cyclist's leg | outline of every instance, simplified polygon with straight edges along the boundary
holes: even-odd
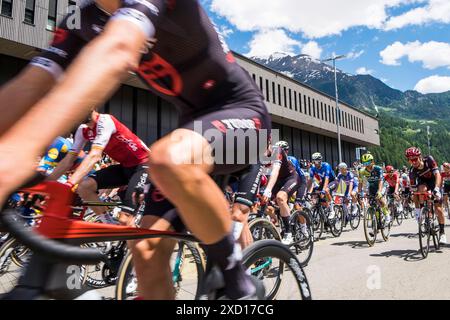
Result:
[[[236,193],[236,198],[232,208],[232,214],[233,220],[242,224],[242,229],[238,241],[243,249],[253,243],[253,238],[248,225],[248,216],[256,198],[256,194],[259,186],[262,173],[262,165],[252,165],[250,169],[240,175],[239,187]]]
[[[125,194],[123,198],[123,204],[121,207],[122,210],[119,218],[119,222],[124,225],[130,225],[130,226],[134,224],[134,218],[135,210],[138,205],[134,196],[136,189],[140,189],[143,190],[148,182],[149,176],[147,171],[149,167],[146,165],[141,165],[131,168],[125,168],[125,173],[130,176],[127,188]]]
[[[257,163],[258,150],[255,155],[248,152],[250,148],[249,139],[243,139],[245,146],[237,146],[236,132],[245,135],[244,131],[228,130],[233,119],[241,119],[234,125],[245,124],[246,128],[253,123],[254,129],[247,129],[246,133],[252,131],[257,139],[259,128],[270,128],[268,117],[250,109],[231,107],[191,119],[184,126],[158,141],[151,147],[152,153],[149,159],[151,168],[150,176],[152,180],[166,197],[177,207],[187,226],[197,237],[205,243],[210,260],[220,267],[225,279],[225,290],[228,297],[233,299],[255,293],[255,289],[240,262],[240,246],[236,245],[232,232],[232,222],[228,208],[228,204],[220,189],[208,174],[226,174],[238,171],[248,166],[250,162]],[[233,153],[237,150],[246,153],[245,158],[249,158],[244,165],[236,165],[237,161],[232,164],[225,164],[217,155],[226,156],[227,151]],[[230,145],[226,138],[227,133],[235,137]],[[213,150],[213,147],[204,135],[208,137],[217,149]],[[216,159],[211,155],[214,150]]]
[[[421,210],[423,207],[423,198],[422,196],[414,195],[413,197],[415,205],[416,210],[415,208],[416,221],[420,217],[421,211]],[[426,192],[428,191],[427,186],[426,184],[419,184],[417,187],[417,192]]]
[[[96,202],[100,201],[99,199],[98,190],[113,187],[118,187],[127,184],[127,180],[125,175],[123,171],[123,167],[119,165],[114,165],[107,168],[100,170],[93,174],[85,178],[79,185],[77,191],[81,198],[85,201],[91,201]],[[91,209],[98,215],[104,214],[108,209],[104,207],[92,207]]]

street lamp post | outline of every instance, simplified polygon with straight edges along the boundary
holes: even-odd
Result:
[[[342,163],[342,155],[341,140],[341,136],[340,129],[341,121],[339,103],[338,92],[337,77],[336,60],[342,59],[346,57],[345,55],[338,55],[340,56],[335,56],[331,58],[322,61],[324,62],[333,61],[334,74],[335,80],[335,88],[336,108],[336,116],[338,141],[338,145],[339,163]]]

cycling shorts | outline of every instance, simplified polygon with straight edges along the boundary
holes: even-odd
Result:
[[[136,207],[133,200],[133,195],[135,188],[139,187],[144,188],[144,185],[149,183],[148,166],[143,164],[132,167],[124,167],[121,165],[113,165],[98,171],[90,175],[89,177],[95,180],[97,184],[97,190],[114,188],[127,186],[127,188],[122,199],[121,210],[133,215]]]
[[[257,194],[259,187],[262,174],[262,165],[251,165],[249,168],[237,174],[240,177],[236,193],[235,202],[251,207],[253,206],[257,199]]]
[[[296,173],[295,175],[289,176],[283,179],[277,181],[277,182],[273,188],[272,193],[273,197],[276,197],[277,193],[281,191],[286,192],[288,196],[288,199],[292,197],[292,196],[297,190],[299,185],[299,181],[298,176]]]

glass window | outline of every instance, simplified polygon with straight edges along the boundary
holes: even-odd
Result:
[[[282,87],[284,88],[283,93],[284,91],[284,107],[288,108],[287,107],[287,92],[286,87]]]
[[[49,0],[49,9],[47,23],[47,29],[52,31],[54,30],[56,26],[57,10],[57,0]]]
[[[313,97],[312,101],[313,107],[313,117],[316,118],[316,107],[315,100]]]
[[[294,91],[294,103],[295,111],[298,111],[297,98],[297,93],[298,92]]]
[[[276,101],[276,95],[275,88],[275,84],[276,83],[272,82],[272,95],[273,101],[272,101],[275,105]]]
[[[309,96],[308,99],[308,114],[310,117],[312,113],[311,112],[311,100]]]
[[[293,110],[292,109],[292,91],[293,90],[289,89],[289,109]]]
[[[0,13],[3,15],[10,17],[12,17],[12,14],[13,0],[4,0],[2,1],[1,2],[1,9]]]
[[[34,24],[34,22],[35,16],[34,18],[35,12],[35,0],[26,0],[25,9],[25,16],[24,20],[25,22],[30,24]]]
[[[281,103],[281,86],[282,85],[278,84],[278,102],[279,106],[283,105]]]
[[[270,101],[270,92],[269,81],[267,78],[265,81],[266,89],[265,87],[266,91],[266,100],[269,101]]]

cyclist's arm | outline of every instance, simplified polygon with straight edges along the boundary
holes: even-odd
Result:
[[[91,170],[92,170],[96,163],[102,159],[103,149],[103,148],[96,146],[94,146],[90,151],[89,153],[82,162],[69,179],[69,183],[73,184],[74,185],[78,184],[84,177],[88,175]]]
[[[57,180],[66,172],[71,168],[78,157],[78,155],[73,153],[68,153],[64,158],[53,171],[47,178],[46,180],[52,181],[56,181]]]
[[[141,55],[141,50],[146,43],[147,35],[134,23],[127,20],[120,19],[108,22],[103,33],[84,48],[73,62],[62,81],[57,84],[55,88],[3,136],[12,145],[20,145],[26,150],[37,156],[55,137],[65,132],[67,128],[82,120],[89,110],[102,104],[119,86],[122,79],[126,76],[128,71],[136,69]],[[29,139],[30,135],[34,139]]]
[[[29,65],[18,75],[13,79],[0,88],[0,112],[2,116],[0,118],[0,136],[2,135],[18,121],[34,104],[47,94],[50,89],[54,86],[55,81],[52,75],[44,69],[31,65]]]
[[[349,189],[348,187],[349,192],[348,190],[348,195],[351,195],[353,191],[353,186],[354,182],[353,179],[352,179],[349,184]]]
[[[378,188],[378,192],[381,193],[383,188],[384,182],[384,181],[381,177],[380,179]]]
[[[325,177],[324,186],[323,185],[323,190],[327,190],[328,189],[329,181],[329,177],[327,177],[329,176]]]
[[[436,170],[434,171],[435,181],[436,181],[435,184],[436,188],[439,188],[439,190],[442,186],[442,177],[439,171],[440,170]]]

